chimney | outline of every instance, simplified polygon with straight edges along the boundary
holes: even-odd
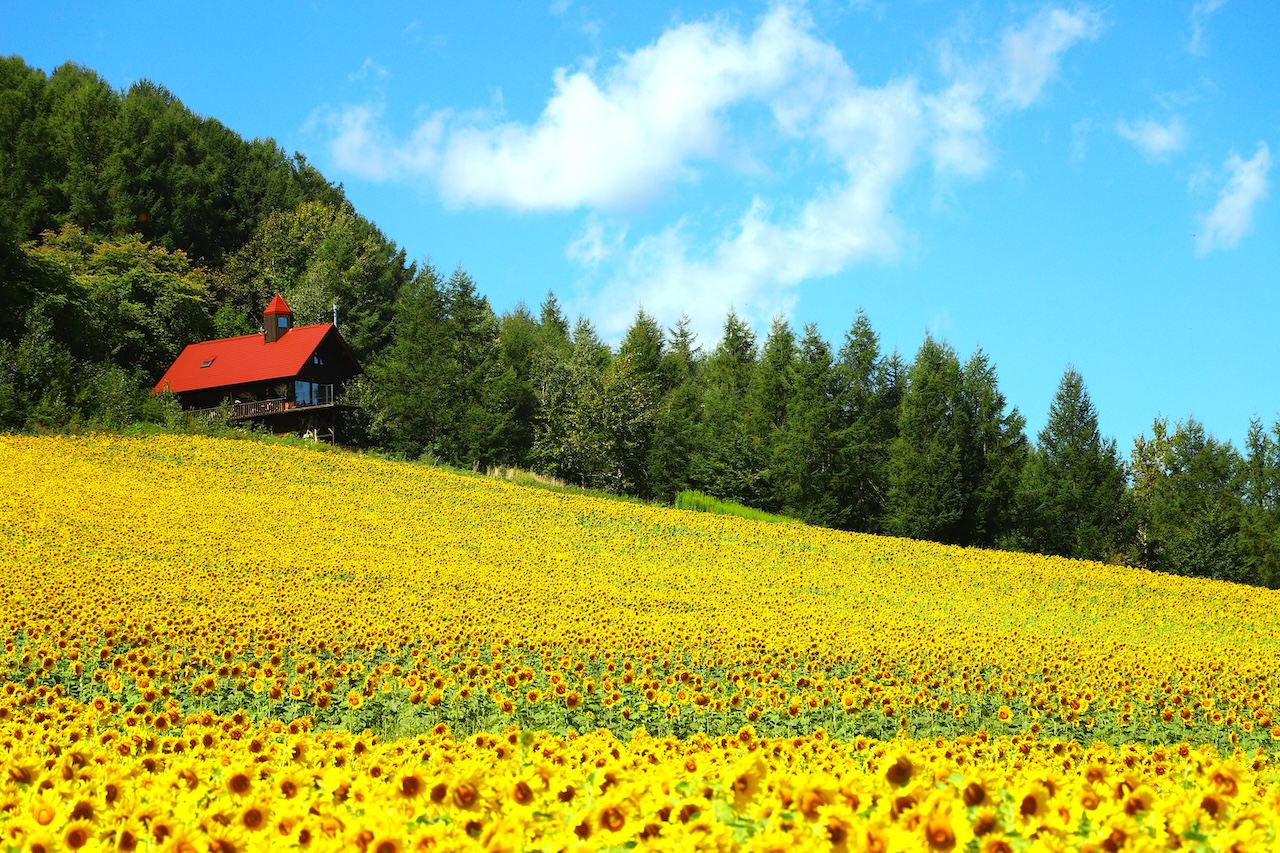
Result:
[[[264,334],[265,342],[269,344],[279,340],[293,325],[293,313],[281,296],[277,293],[264,311]]]

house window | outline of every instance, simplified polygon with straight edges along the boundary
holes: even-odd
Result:
[[[323,365],[322,359],[317,355],[313,355],[313,363],[316,365]]]
[[[206,368],[210,367],[213,363],[215,359],[209,359],[202,362],[201,368]]]
[[[286,315],[281,315],[277,317],[277,322],[278,328],[288,328],[289,323],[289,319]]]
[[[299,406],[312,405],[316,405],[316,384],[299,380],[295,382],[295,404]]]

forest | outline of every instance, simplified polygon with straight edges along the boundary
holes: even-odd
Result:
[[[302,323],[326,321],[337,304],[343,333],[366,370],[347,390],[352,440],[360,448],[480,470],[511,465],[610,493],[670,504],[685,489],[836,529],[1105,561],[1276,588],[1280,574],[1280,423],[1250,422],[1244,448],[1213,437],[1198,421],[1158,419],[1124,451],[1102,434],[1083,376],[1069,366],[1060,381],[1043,430],[1029,438],[1022,415],[1000,392],[996,365],[980,350],[963,357],[945,341],[926,336],[912,358],[883,350],[870,318],[858,312],[838,343],[778,317],[763,338],[731,312],[718,342],[698,342],[686,319],[667,329],[641,310],[616,348],[603,342],[588,317],[568,318],[554,294],[497,315],[467,272],[413,262],[300,154],[289,155],[270,139],[245,140],[214,119],[195,115],[162,86],[145,80],[118,92],[91,70],[69,63],[48,74],[13,56],[0,59],[0,431],[123,430],[138,422],[192,428],[152,386],[186,343],[257,331],[263,306],[278,291]]]

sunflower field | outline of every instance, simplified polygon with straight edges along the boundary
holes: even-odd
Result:
[[[1280,593],[1061,559],[959,548],[597,499],[360,456],[248,441],[168,436],[0,437],[0,850],[542,850],[976,851],[1275,850],[1280,837]]]

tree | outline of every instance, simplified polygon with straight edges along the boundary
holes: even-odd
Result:
[[[722,338],[706,363],[703,373],[702,417],[697,452],[691,463],[691,479],[695,486],[720,498],[755,506],[761,491],[760,477],[761,463],[757,455],[758,448],[751,439],[745,421],[747,414],[747,395],[756,361],[756,338],[749,326],[731,310],[726,319]]]
[[[999,389],[996,371],[986,355],[979,348],[968,360],[960,372],[962,417],[956,420],[962,427],[961,465],[965,498],[961,541],[969,545],[991,547],[1011,539],[1017,517],[1013,507],[1026,456],[1025,420],[1015,407],[1007,412],[1005,398]]]
[[[42,71],[28,67],[19,56],[0,57],[0,221],[12,229],[13,236],[19,241],[31,239],[47,228],[55,227],[54,216],[62,207],[60,196],[60,159],[51,152],[52,135],[49,128],[47,81]]]
[[[839,492],[840,459],[839,444],[841,412],[837,394],[838,385],[830,345],[821,337],[815,324],[805,324],[793,370],[792,393],[788,401],[784,427],[775,456],[782,475],[781,511],[812,524],[835,526],[843,520],[842,496]]]
[[[451,344],[446,326],[446,302],[440,275],[431,265],[425,264],[401,290],[395,302],[390,345],[365,364],[366,378],[349,386],[348,392],[358,404],[357,419],[360,430],[371,442],[412,458],[438,452],[448,441],[448,393],[443,380],[448,370]]]
[[[442,293],[445,312],[445,335],[447,346],[443,372],[439,379],[442,386],[445,426],[437,452],[446,461],[485,467],[504,455],[514,429],[512,407],[519,392],[515,371],[502,363],[497,319],[486,298],[479,295],[472,278],[459,267],[451,276]]]
[[[682,316],[674,329],[668,329],[670,344],[665,350],[661,367],[664,387],[670,389],[661,400],[654,415],[654,434],[650,450],[648,479],[653,497],[671,503],[679,492],[693,487],[691,466],[699,451],[702,390],[700,373],[701,353],[688,316]]]
[[[888,490],[888,464],[892,442],[896,435],[903,366],[897,351],[888,359],[881,359],[878,338],[864,312],[859,310],[833,365],[834,398],[837,409],[834,438],[837,456],[833,487],[838,497],[839,511],[835,523],[841,527],[862,532],[880,532]]]
[[[524,467],[530,464],[529,455],[533,442],[533,425],[537,410],[537,397],[534,389],[535,361],[539,335],[539,324],[524,304],[519,304],[499,319],[500,360],[504,370],[510,369],[509,387],[504,392],[511,418],[505,441],[498,454],[498,460],[504,464]]]
[[[1028,547],[1041,553],[1099,561],[1113,557],[1127,544],[1125,533],[1127,475],[1113,439],[1103,439],[1098,429],[1098,415],[1079,372],[1069,366],[1063,375],[1023,477],[1019,498],[1023,519],[1021,527]]]
[[[774,513],[781,512],[786,501],[788,488],[787,478],[793,467],[792,460],[788,459],[785,436],[788,414],[794,392],[796,348],[795,335],[785,317],[774,317],[759,360],[752,371],[744,405],[745,440],[750,449],[748,458],[753,461],[758,479],[754,492],[742,494],[742,499],[750,505]]]
[[[1280,420],[1276,421],[1269,430],[1264,429],[1262,422],[1255,417],[1250,424],[1246,440],[1246,455],[1243,468],[1244,505],[1240,536],[1243,551],[1249,564],[1253,582],[1273,588],[1280,587]]]
[[[263,308],[275,293],[281,293],[289,304],[299,324],[328,322],[336,303],[343,335],[361,362],[387,345],[395,301],[404,283],[413,278],[415,266],[406,264],[405,254],[348,204],[337,205],[309,200],[292,209],[273,211],[245,247],[227,260],[228,277],[235,282],[252,284],[234,295],[240,311],[257,325]]]
[[[907,375],[906,387],[899,410],[898,434],[892,445],[889,469],[889,487],[886,504],[886,529],[893,535],[958,544],[963,540],[966,503],[964,484],[965,411],[961,399],[961,373],[959,361],[951,347],[927,334]]]
[[[1254,581],[1241,533],[1244,503],[1243,462],[1229,442],[1223,443],[1210,436],[1195,418],[1177,423],[1171,433],[1166,419],[1155,419],[1152,440],[1140,434],[1133,449],[1134,491],[1139,535],[1136,559],[1148,568],[1175,574],[1247,582]]]
[[[59,233],[45,232],[40,243],[31,249],[31,255],[47,264],[69,272],[83,298],[87,338],[81,341],[76,356],[89,361],[109,360],[130,370],[139,370],[152,382],[158,380],[185,345],[207,339],[213,331],[209,313],[216,274],[191,263],[183,251],[170,251],[132,236],[94,242],[78,226],[66,225]],[[57,313],[74,312],[77,306],[68,304]]]
[[[601,341],[589,321],[580,316],[574,328],[567,359],[551,362],[543,379],[539,399],[541,411],[535,430],[533,457],[542,471],[580,485],[592,485],[607,465],[605,425],[602,420],[605,407],[603,377],[610,355],[608,348]]]

